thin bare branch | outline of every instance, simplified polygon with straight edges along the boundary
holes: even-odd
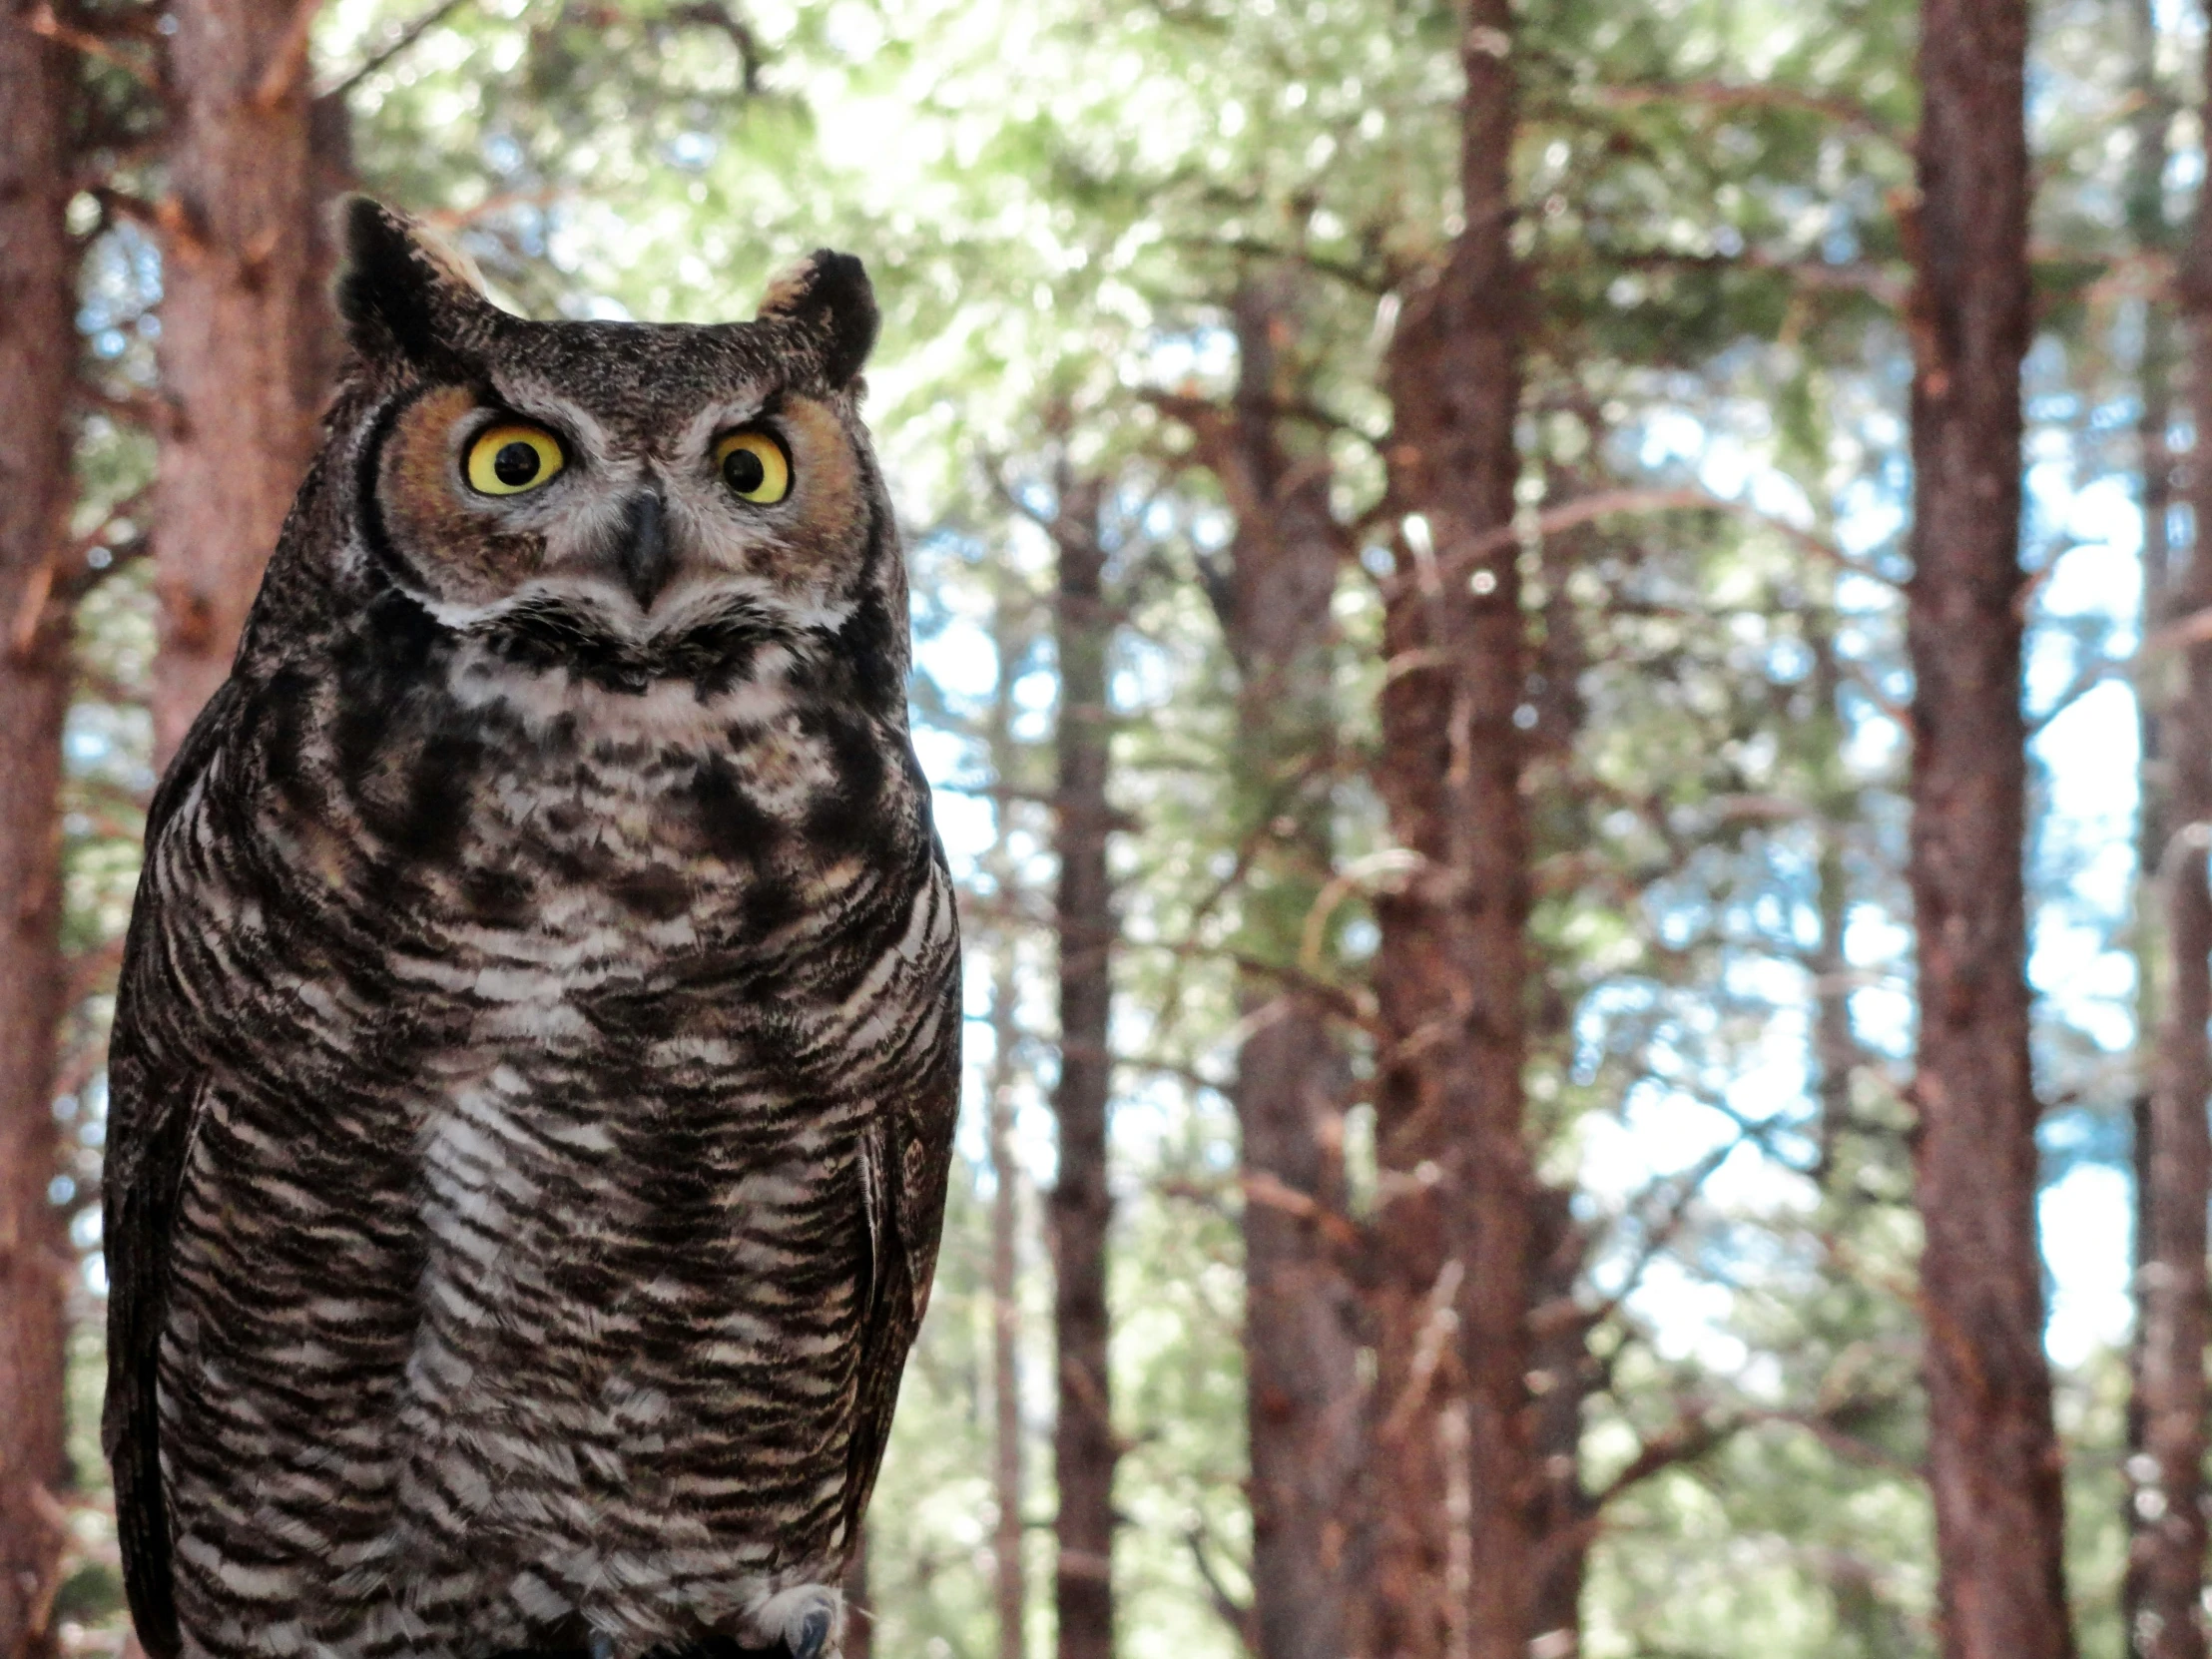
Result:
[[[25,27],[32,32],[87,56],[117,67],[157,94],[163,90],[159,73],[151,64],[122,51],[100,35],[74,27],[61,21],[50,4],[40,4],[25,20]]]
[[[1866,105],[1849,97],[1813,92],[1772,83],[1752,84],[1704,80],[1700,81],[1617,85],[1594,89],[1597,102],[1612,108],[1636,108],[1658,103],[1690,103],[1718,107],[1758,107],[1787,109],[1820,115],[1853,132],[1901,150],[1912,148],[1914,134],[1898,131]]]
[[[1891,308],[1903,308],[1911,295],[1911,278],[1906,267],[1865,261],[1832,264],[1817,260],[1785,258],[1752,248],[1735,255],[1687,253],[1665,250],[1627,251],[1598,248],[1589,252],[1591,262],[1610,268],[1687,268],[1711,271],[1749,271],[1787,276],[1802,288],[1862,293]]]
[[[270,58],[252,99],[252,108],[264,115],[273,113],[299,87],[306,69],[313,22],[322,0],[296,0],[293,10]]]
[[[1235,1634],[1248,1654],[1259,1654],[1255,1608],[1237,1600],[1222,1583],[1215,1570],[1206,1547],[1204,1531],[1195,1525],[1186,1531],[1186,1538],[1195,1566],[1206,1589],[1209,1606]]]
[[[1455,1257],[1446,1261],[1431,1286],[1426,1300],[1427,1312],[1417,1337],[1404,1387],[1381,1425],[1379,1436],[1384,1444],[1393,1444],[1403,1438],[1420,1411],[1449,1353],[1459,1324],[1456,1308],[1457,1293],[1464,1276],[1464,1265]]]
[[[1637,1290],[1650,1266],[1679,1236],[1694,1203],[1709,1180],[1745,1141],[1740,1130],[1738,1137],[1715,1148],[1684,1171],[1660,1177],[1645,1187],[1627,1206],[1623,1218],[1646,1214],[1664,1192],[1669,1194],[1659,1219],[1646,1225],[1642,1239],[1618,1290],[1595,1308],[1585,1312],[1586,1324],[1593,1328],[1614,1317]]]
[[[559,199],[564,194],[560,187],[549,186],[525,190],[497,193],[470,207],[436,210],[421,216],[424,223],[439,231],[450,234],[475,226],[513,207],[542,207]]]
[[[1392,282],[1384,273],[1366,271],[1357,266],[1316,255],[1307,250],[1277,245],[1255,237],[1213,237],[1185,234],[1166,237],[1162,240],[1169,246],[1205,253],[1229,254],[1297,266],[1332,278],[1364,294],[1380,295],[1387,291]]]
[[[1591,1498],[1600,1514],[1606,1506],[1637,1485],[1663,1471],[1704,1456],[1757,1419],[1755,1413],[1745,1412],[1716,1416],[1696,1401],[1684,1404],[1676,1420],[1661,1432],[1644,1438],[1630,1461]]]
[[[1847,572],[1894,587],[1894,580],[1850,555],[1825,538],[1744,501],[1719,496],[1699,486],[1668,489],[1630,489],[1603,491],[1566,501],[1536,514],[1532,520],[1503,526],[1473,539],[1446,558],[1434,561],[1419,573],[1421,580],[1450,581],[1472,573],[1473,567],[1502,549],[1531,538],[1539,539],[1615,514],[1681,511],[1717,511],[1745,519],[1777,534],[1797,548]],[[1395,574],[1378,580],[1385,599],[1401,589],[1409,577]]]
[[[2028,723],[2027,736],[2031,740],[2039,736],[2086,695],[2108,681],[2128,679],[2132,668],[2132,663],[2098,654],[2088,659],[2078,668],[2066,687],[2049,708]]]
[[[711,0],[693,0],[689,3],[673,7],[667,15],[669,22],[707,28],[726,35],[740,56],[744,91],[750,96],[758,91],[763,55],[755,32],[727,6]]]
[[[1271,1173],[1264,1171],[1241,1176],[1238,1183],[1248,1204],[1257,1204],[1315,1225],[1335,1248],[1345,1251],[1360,1251],[1367,1244],[1367,1233],[1355,1219],[1321,1203],[1311,1195],[1293,1188]]]
[[[341,98],[368,77],[382,69],[470,0],[438,0],[428,10],[390,36],[363,61],[324,89],[318,96]]]

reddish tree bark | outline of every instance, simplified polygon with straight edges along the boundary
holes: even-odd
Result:
[[[993,1056],[985,1080],[987,1150],[994,1176],[989,1273],[992,1314],[993,1486],[995,1505],[992,1547],[997,1659],[1022,1659],[1026,1651],[1028,1592],[1024,1515],[1024,1437],[1020,1393],[1019,1238],[1022,1174],[1014,1147],[1018,1025],[1017,923],[1007,915],[991,938]],[[1012,729],[1016,708],[1012,689],[1036,642],[1033,600],[1018,576],[1003,572],[993,603],[993,648],[999,674],[984,733],[992,778],[1009,790],[1023,774],[1023,747]],[[986,866],[1001,903],[1010,903],[1022,884],[1017,860],[1008,847],[1005,820],[1012,802],[999,801],[1000,831]]]
[[[1253,1617],[1258,1659],[1338,1659],[1357,1648],[1363,1556],[1355,1526],[1364,1398],[1355,1290],[1338,1262],[1347,1208],[1343,1155],[1343,1104],[1351,1074],[1330,1008],[1276,976],[1248,970],[1239,991],[1251,1032],[1240,1051],[1234,1097],[1242,1141],[1247,1309],[1244,1335],[1253,1529]],[[1234,786],[1250,842],[1241,953],[1283,968],[1294,965],[1333,856],[1330,810],[1337,731],[1331,692],[1332,594],[1351,539],[1330,511],[1331,467],[1317,438],[1300,443],[1284,411],[1297,400],[1295,291],[1285,276],[1247,282],[1234,305],[1241,373],[1232,411],[1201,428],[1201,453],[1220,478],[1238,518],[1227,579],[1211,584],[1240,677]]]
[[[328,271],[310,151],[305,35],[314,0],[180,0],[171,8],[170,83],[175,89],[168,152],[171,196],[162,204],[164,272],[160,359],[167,410],[160,435],[154,544],[161,627],[154,669],[156,764],[167,764],[202,705],[227,674],[247,610],[312,448],[330,325],[316,273]]]
[[[2145,1268],[2148,1263],[2152,1234],[2149,1199],[2151,1187],[2151,1093],[2145,1088],[2131,1099],[2131,1157],[2134,1180],[2131,1284],[2136,1308],[2127,1355],[2129,1394],[2124,1417],[2125,1475],[2122,1502],[2127,1554],[2120,1587],[2120,1614],[2126,1659],[2149,1659],[2151,1624],[2142,1617],[2146,1590],[2146,1511],[2157,1509],[2163,1498],[2141,1501],[2141,1490],[2157,1482],[2159,1469],[2145,1447],[2146,1404],[2143,1389]],[[2138,875],[2138,927],[2155,903],[2155,886]],[[2138,948],[2139,965],[2149,972],[2149,948]],[[2150,1001],[2149,986],[2139,984],[2139,1005]],[[2137,711],[2145,731],[2153,725],[2145,710]],[[2153,1067],[2155,1056],[2145,1056]]]
[[[1571,1659],[1580,1652],[1580,1608],[1590,1546],[1597,1535],[1601,1502],[1583,1483],[1580,1455],[1583,1410],[1602,1373],[1589,1351],[1590,1318],[1575,1306],[1574,1295],[1586,1263],[1589,1239],[1574,1218],[1570,1193],[1543,1187],[1536,1199],[1532,1255],[1534,1295],[1530,1306],[1547,1316],[1534,1328],[1530,1345],[1531,1387],[1535,1392],[1532,1429],[1535,1482],[1531,1519],[1534,1578],[1528,1627],[1538,1659]]]
[[[76,350],[72,285],[75,262],[66,232],[72,63],[28,27],[30,4],[9,0],[0,7],[0,1654],[38,1659],[55,1651],[48,1620],[64,1536],[57,1493],[70,1482],[65,1447],[65,1289],[73,1261],[48,1189],[57,1171],[58,1135],[50,1095],[63,976],[58,937],[61,898],[57,812],[61,731],[69,694],[69,614],[53,593],[71,484],[67,410]]]
[[[869,1531],[863,1526],[858,1546],[848,1560],[841,1587],[846,1605],[846,1618],[840,1644],[841,1659],[873,1659],[874,1608],[869,1585]]]
[[[2203,1479],[2207,1299],[2205,1214],[2212,1164],[2204,1117],[2212,1070],[2205,1034],[2212,1001],[2206,954],[2212,947],[2212,906],[2205,889],[2204,826],[2212,814],[2212,651],[2198,644],[2180,654],[2177,684],[2162,697],[2147,683],[2141,701],[2143,780],[2139,853],[2144,874],[2144,1027],[2155,1034],[2147,1091],[2135,1107],[2137,1319],[2130,1356],[2128,1553],[2121,1603],[2129,1654],[2136,1659],[2205,1659]],[[2173,496],[2173,465],[2167,439],[2175,341],[2163,306],[2148,310],[2139,368],[2146,629],[2212,604],[2212,560],[2190,555],[2179,572],[2166,521]],[[2147,254],[2171,251],[2163,187],[2173,106],[2156,76],[2157,30],[2150,5],[2130,6],[2140,97],[2127,215],[2133,239]],[[2182,285],[2199,380],[2212,365],[2212,252],[2200,208],[2199,234],[2183,263]],[[2212,474],[2193,483],[2199,514],[2212,504]],[[2199,385],[2199,419],[2212,388]],[[2148,991],[2163,982],[2164,1008]]]
[[[1058,1127],[1058,1174],[1048,1209],[1055,1274],[1057,1550],[1055,1582],[1059,1659],[1113,1659],[1112,1485],[1120,1448],[1112,1426],[1108,1363],[1107,1238],[1112,1212],[1107,1177],[1111,955],[1116,929],[1106,851],[1112,819],[1107,797],[1110,738],[1107,656],[1111,627],[1103,591],[1104,551],[1099,533],[1103,489],[1097,480],[1063,477],[1051,530],[1058,561],[1056,639],[1059,673],[1056,925],[1059,953],[1060,1075],[1052,1098]]]
[[[2061,1458],[2052,1423],[2035,1217],[2037,1104],[2030,1075],[2023,877],[2025,734],[2020,704],[2020,364],[2030,330],[2026,245],[2028,182],[2023,103],[2026,0],[1923,0],[1920,60],[1925,109],[1917,146],[1921,203],[1910,231],[1918,276],[1911,316],[1914,345],[1915,574],[1908,590],[1908,642],[1916,678],[1910,863],[1919,945],[1916,1191],[1926,1239],[1922,1275],[1941,1650],[1948,1659],[2069,1659],[2074,1650],[2062,1573]]]
[[[2207,1334],[2206,1205],[2212,1190],[2212,1137],[2207,1136],[2206,1099],[2212,1092],[2212,1053],[2207,1052],[2205,1026],[2212,1013],[2212,895],[2206,891],[2205,832],[2212,809],[2201,751],[2182,770],[2200,775],[2176,792],[2175,809],[2188,816],[2172,838],[2162,873],[2172,965],[2166,1017],[2158,1036],[2153,1087],[2141,1124],[2149,1145],[2139,1164],[2144,1182],[2140,1214],[2145,1233],[2138,1273],[2140,1456],[2133,1485],[2136,1521],[2129,1552],[2133,1650],[2150,1659],[2204,1659],[2203,1565],[2207,1544],[2202,1466],[2206,1450],[2204,1346]],[[2209,666],[2195,664],[2183,751],[2212,739]]]
[[[2161,1171],[2154,1163],[2152,1094],[2160,1064],[2153,1052],[2146,1052],[2147,1089],[2132,1102],[2135,1191],[2134,1280],[2137,1313],[2128,1354],[2130,1388],[2125,1424],[2128,1481],[2123,1502],[2129,1550],[2120,1592],[2122,1625],[2128,1659],[2153,1659],[2166,1620],[2148,1617],[2152,1559],[2166,1548],[2158,1536],[2166,1500],[2159,1460],[2148,1452],[2143,1363],[2148,1349],[2151,1281],[2144,1271],[2154,1261],[2154,1209]],[[2176,471],[2169,443],[2177,341],[2169,307],[2155,301],[2146,306],[2138,371],[2144,635],[2168,623],[2180,597],[2170,526]],[[2157,670],[2189,672],[2186,655],[2180,663],[2149,664],[2136,686],[2139,742],[2138,878],[2136,937],[2139,1042],[2146,1051],[2155,1049],[2168,943],[2160,912],[2168,889],[2156,879],[2167,857],[2169,773],[2165,752],[2171,691],[2157,684]],[[2130,239],[2144,255],[2171,256],[2174,240],[2166,209],[2165,182],[2176,104],[2157,71],[2158,28],[2151,0],[2131,0],[2128,9],[2138,103],[2126,205]]]
[[[1465,222],[1434,281],[1407,294],[1386,363],[1395,424],[1388,451],[1394,500],[1407,514],[1383,628],[1387,663],[1377,779],[1396,839],[1418,858],[1401,885],[1377,903],[1382,934],[1375,979],[1385,1044],[1378,1059],[1379,1382],[1370,1475],[1377,1481],[1376,1651],[1392,1659],[1463,1653],[1473,1659],[1523,1659],[1531,1632],[1530,1506],[1535,1498],[1527,1388],[1534,1181],[1523,1133],[1529,834],[1520,790],[1527,639],[1512,535],[1522,278],[1511,253],[1510,161],[1515,125],[1511,14],[1505,0],[1471,0],[1463,20],[1460,178]]]
[[[2206,887],[2206,848],[2212,832],[2212,645],[2196,642],[2182,653],[2180,694],[2158,717],[2161,745],[2170,761],[2162,821],[2167,833],[2158,868],[2170,966],[2138,1156],[2142,1232],[2137,1279],[2138,1337],[2135,1413],[2140,1442],[2129,1558],[2130,1642],[2145,1659],[2205,1659],[2204,1562],[2207,1544],[2203,1466],[2207,1448],[2205,1346],[2208,1334],[2207,1206],[2212,1200],[2212,1134],[2207,1131],[2207,1099],[2212,1096],[2212,891]],[[2212,420],[2212,194],[2200,194],[2198,225],[2183,264],[2180,286],[2190,332],[2194,417]],[[2176,616],[2212,610],[2212,549],[2201,531],[2169,599]],[[2212,521],[2212,468],[2193,468],[2191,491],[2200,526]],[[2153,495],[2146,453],[2146,514]]]

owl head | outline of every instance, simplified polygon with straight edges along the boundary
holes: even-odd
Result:
[[[895,529],[858,409],[879,314],[859,260],[819,251],[774,282],[753,321],[702,326],[527,320],[495,307],[454,258],[399,215],[362,198],[341,208],[345,257],[337,298],[352,350],[345,393],[332,415],[351,521],[346,556],[377,584],[397,588],[450,630],[527,640],[540,657],[614,653],[631,666],[694,663],[719,640],[774,637],[888,656],[879,669],[904,678],[904,579]]]

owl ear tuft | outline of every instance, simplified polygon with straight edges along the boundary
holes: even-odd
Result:
[[[858,374],[875,342],[880,318],[870,282],[860,259],[824,248],[782,273],[771,284],[758,312],[761,320],[783,320],[815,334],[822,345],[824,378],[833,387],[841,387]]]
[[[469,313],[489,307],[471,271],[460,255],[433,240],[410,220],[363,196],[343,199],[338,210],[343,263],[336,284],[336,301],[354,349],[370,362],[400,357],[422,364],[451,357],[457,348],[456,329]]]

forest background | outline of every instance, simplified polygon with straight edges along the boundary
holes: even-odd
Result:
[[[887,312],[868,405],[912,548],[916,737],[965,903],[970,1065],[943,1261],[871,1520],[851,1650],[920,1659],[1998,1656],[2203,1655],[2212,562],[2191,557],[2212,471],[2190,463],[2212,379],[2212,234],[2199,233],[2206,18],[2187,1],[1628,0],[7,0],[0,7],[0,1654],[115,1654],[126,1640],[98,1423],[103,1037],[152,782],[225,664],[334,372],[328,205],[358,188],[425,218],[531,314],[691,321],[747,316],[774,269],[821,243],[860,252]]]

